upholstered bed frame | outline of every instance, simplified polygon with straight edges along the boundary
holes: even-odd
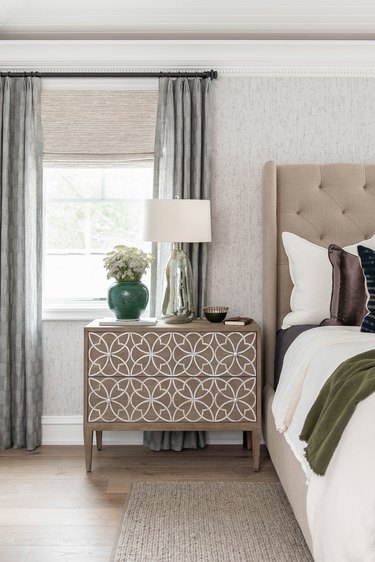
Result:
[[[264,392],[264,424],[263,431],[267,446],[276,469],[308,544],[311,550],[311,540],[306,517],[306,483],[303,471],[283,436],[276,431],[271,410],[274,391],[274,359],[276,334],[289,307],[292,285],[289,273],[287,257],[282,246],[281,235],[282,231],[289,231],[324,247],[332,243],[342,246],[351,244],[372,236],[375,231],[375,165],[367,166],[355,164],[293,165],[276,166],[275,162],[266,162],[263,171],[263,321],[262,327],[264,341],[263,350],[265,387]]]

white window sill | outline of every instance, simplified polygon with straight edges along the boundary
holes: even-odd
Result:
[[[87,302],[83,301],[68,301],[64,303],[51,303],[43,305],[42,316],[43,322],[54,321],[85,321],[89,322],[96,319],[113,317],[113,314],[108,307],[107,302],[97,302],[93,303],[92,301]],[[149,316],[149,309],[145,309],[144,316]]]
[[[114,316],[109,309],[106,302],[101,303],[71,302],[67,302],[65,303],[47,304],[43,306],[42,317],[43,321],[91,321],[98,318],[109,317]]]

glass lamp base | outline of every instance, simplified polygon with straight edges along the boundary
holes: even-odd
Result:
[[[173,324],[181,324],[191,322],[195,317],[192,281],[192,271],[189,258],[183,250],[180,243],[173,243],[172,252],[166,267],[166,276],[164,297],[162,307],[162,318],[166,323]]]

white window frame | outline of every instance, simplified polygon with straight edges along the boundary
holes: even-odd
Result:
[[[63,302],[50,300],[43,303],[42,317],[44,321],[89,321],[101,317],[112,316],[105,298],[96,300],[91,298],[86,301],[79,299],[71,299]],[[75,78],[71,79],[47,79],[43,80],[43,88],[57,90],[153,90],[158,90],[158,80],[155,78],[144,78],[140,79],[128,78]]]

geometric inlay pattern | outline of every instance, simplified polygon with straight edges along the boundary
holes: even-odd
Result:
[[[133,378],[127,377],[121,378],[107,377],[89,378],[88,422],[231,422],[256,421],[256,381],[254,377],[246,378],[242,377],[220,378],[211,377],[201,378],[178,377],[158,378],[143,377]]]
[[[131,332],[89,331],[88,339],[88,422],[233,422],[256,421],[256,332],[180,332],[168,331]]]
[[[114,377],[118,376],[133,377],[139,376],[154,377],[177,377],[181,376],[198,377],[242,376],[247,377],[256,376],[256,332],[190,332],[184,333],[171,331],[162,333],[149,331],[145,333],[127,332],[120,333],[106,332],[89,332],[89,347],[88,351],[89,367],[88,373],[89,377],[95,376]]]

